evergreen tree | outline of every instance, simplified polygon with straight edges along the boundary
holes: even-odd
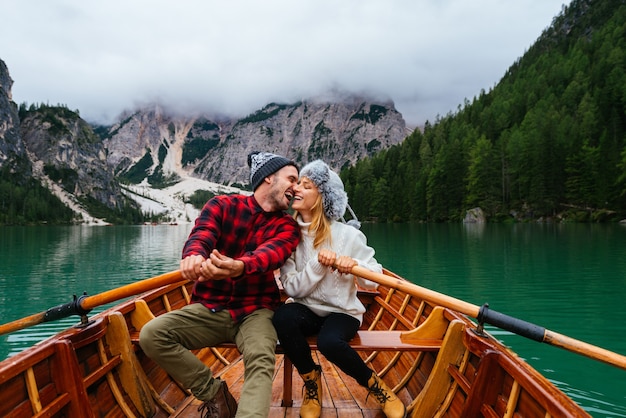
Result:
[[[573,207],[584,206],[593,211],[617,214],[613,219],[626,217],[626,4],[619,0],[574,0],[553,22],[523,56],[514,62],[497,85],[488,92],[483,90],[471,101],[466,99],[456,112],[426,123],[422,132],[413,132],[402,144],[357,164],[353,171],[369,170],[362,186],[357,181],[351,188],[362,190],[354,206],[359,213],[375,211],[379,216],[384,203],[388,220],[408,219],[415,221],[449,221],[459,219],[469,207],[481,206],[491,219],[505,219],[510,212],[521,212],[536,217],[552,217]],[[401,186],[407,193],[396,193]],[[365,190],[371,194],[365,199]]]

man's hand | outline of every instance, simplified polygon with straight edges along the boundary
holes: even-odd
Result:
[[[180,268],[181,274],[184,279],[194,281],[199,279],[201,274],[201,265],[205,260],[203,256],[197,255],[192,255],[186,257],[180,261]]]
[[[184,279],[193,281],[220,280],[230,277],[237,277],[244,273],[244,262],[223,255],[214,249],[207,260],[199,255],[192,255],[185,258],[180,262],[180,268],[181,274]]]
[[[210,280],[220,280],[231,277],[237,277],[244,273],[244,262],[225,256],[214,249],[211,253],[208,259],[201,264],[199,281]]]

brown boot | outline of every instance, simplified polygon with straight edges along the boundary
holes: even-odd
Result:
[[[322,401],[321,368],[320,366],[316,366],[314,370],[306,374],[301,375],[304,382],[303,391],[303,400],[300,412],[300,418],[318,418],[321,414]]]
[[[198,408],[201,418],[234,418],[237,411],[237,403],[228,388],[226,382],[221,381],[221,385],[216,395],[210,400],[205,402]]]
[[[380,378],[374,371],[368,382],[369,394],[373,394],[377,401],[381,404],[384,414],[389,418],[402,418],[406,417],[406,408],[403,403],[395,394]]]

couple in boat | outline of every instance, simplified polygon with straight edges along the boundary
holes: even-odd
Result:
[[[191,302],[187,307],[158,316],[143,327],[140,334],[140,344],[145,353],[203,402],[199,409],[204,417],[267,417],[270,406],[272,378],[275,366],[275,348],[277,339],[305,382],[300,417],[320,417],[322,405],[321,368],[314,362],[306,336],[318,335],[318,351],[366,389],[380,404],[387,418],[405,417],[406,409],[403,403],[348,344],[360,326],[365,308],[357,298],[357,286],[350,270],[357,264],[376,272],[382,271],[362,231],[341,221],[349,203],[341,179],[324,162],[317,160],[305,165],[300,172],[294,162],[276,154],[260,152],[248,155],[252,195],[215,196],[205,204],[184,246],[180,268],[183,278],[195,281]],[[190,350],[217,345],[226,341],[235,342],[243,357],[245,372],[239,406],[229,391],[225,382],[212,376],[212,372]],[[290,303],[281,304],[273,272],[280,268],[281,282]],[[375,288],[377,284],[358,278],[359,285],[365,288]],[[286,212],[291,204],[293,217]]]

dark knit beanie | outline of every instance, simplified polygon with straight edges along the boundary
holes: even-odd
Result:
[[[250,175],[250,184],[253,191],[262,183],[265,178],[273,174],[285,166],[291,165],[298,169],[297,165],[292,161],[282,156],[275,154],[264,152],[253,152],[248,155],[247,162],[251,170]]]

